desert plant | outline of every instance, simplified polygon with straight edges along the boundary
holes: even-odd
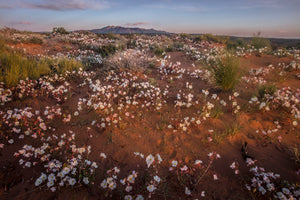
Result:
[[[28,42],[30,43],[42,45],[43,44],[43,40],[41,38],[35,37],[33,37],[29,39]]]
[[[226,52],[223,56],[219,57],[218,57],[214,60],[210,61],[208,64],[208,70],[212,72],[214,80],[217,86],[221,87],[222,90],[227,91],[231,91],[235,86],[238,82],[240,77],[239,60],[239,59],[229,52]]]
[[[63,27],[54,27],[52,33],[66,34],[68,34],[68,30],[67,32],[66,29]]]
[[[155,48],[153,51],[155,55],[159,57],[163,57],[164,50],[161,48]]]
[[[117,51],[117,47],[115,45],[112,44],[101,46],[97,48],[95,48],[93,49],[103,57],[106,57],[113,54]]]
[[[230,41],[230,39],[226,44],[227,51],[228,50],[234,50],[238,47],[238,43],[234,41]]]
[[[246,47],[247,45],[246,41],[244,39],[240,38],[238,38],[237,41],[238,46],[242,47]]]
[[[49,66],[52,72],[57,73],[63,74],[64,73],[67,71],[71,71],[70,72],[75,70],[75,71],[79,69],[79,68],[83,68],[83,64],[79,61],[73,58],[70,59],[65,57],[60,57],[62,58],[52,59],[46,59],[46,61],[44,62],[48,63]]]
[[[227,126],[224,132],[225,135],[228,136],[234,136],[239,133],[239,132],[241,128],[240,124],[238,123],[234,123],[229,126]]]
[[[23,55],[19,53],[13,53],[9,51],[5,51],[0,53],[0,64],[1,62],[0,69],[1,67],[0,76],[0,81],[4,81],[7,85],[12,86],[16,85],[17,84],[19,80],[25,80],[26,78],[35,79],[39,78],[41,75],[46,74],[50,72],[50,69],[48,65],[44,60],[38,61],[32,58],[28,58]]]
[[[220,105],[215,106],[212,110],[211,113],[212,118],[219,118],[223,113],[222,106]]]
[[[261,99],[263,98],[267,95],[273,95],[276,91],[277,90],[275,85],[273,84],[267,84],[263,85],[260,85],[258,88],[258,94]]]
[[[293,158],[292,158],[295,162],[296,164],[300,166],[300,153],[298,148],[296,144],[294,147],[290,149],[290,151],[292,154]]]
[[[173,46],[174,50],[181,50],[183,48],[184,44],[182,43],[173,43]]]
[[[252,39],[252,46],[253,46],[257,49],[263,48],[268,47],[266,48],[271,49],[271,43],[268,39],[261,37],[261,33],[259,31],[257,34],[256,33]]]

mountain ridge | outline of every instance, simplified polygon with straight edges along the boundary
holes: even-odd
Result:
[[[113,26],[107,26],[100,29],[95,29],[89,30],[90,32],[102,34],[114,33],[115,34],[173,34],[165,31],[156,30],[152,28],[151,29],[147,29],[135,27],[131,27]]]

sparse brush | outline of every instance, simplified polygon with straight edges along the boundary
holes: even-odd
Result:
[[[52,33],[66,34],[68,34],[68,30],[67,32],[66,29],[63,27],[54,27]]]
[[[234,136],[238,134],[241,128],[240,124],[238,123],[234,123],[231,125],[226,127],[224,131],[218,132],[213,132],[212,136],[214,141],[218,144],[220,144],[225,137]]]
[[[39,78],[42,75],[46,74],[50,72],[50,69],[48,65],[45,61],[38,61],[34,59],[25,57],[21,54],[17,53],[12,53],[8,51],[6,52],[2,52],[0,55],[1,70],[0,75],[0,81],[4,81],[7,85],[12,86],[16,85],[17,84],[19,80],[25,80],[26,78],[35,79]]]
[[[103,58],[106,57],[107,57],[114,54],[118,49],[115,45],[111,44],[107,45],[106,45],[99,47],[94,47],[93,50],[100,54]]]
[[[296,144],[294,147],[289,150],[291,151],[293,158],[292,159],[294,160],[296,164],[300,166],[300,153],[298,148]]]
[[[159,57],[163,57],[164,51],[162,48],[155,48],[154,50],[154,54]]]
[[[212,118],[219,118],[223,113],[222,106],[221,105],[217,105],[213,108],[215,109],[212,109],[211,114]]]
[[[259,32],[252,38],[252,42],[251,45],[255,47],[254,48],[258,49],[268,47],[266,48],[271,49],[271,42],[267,39],[260,36],[262,34]]]
[[[220,144],[224,138],[225,136],[224,132],[213,132],[212,137],[213,137],[213,141],[214,141],[218,144]]]
[[[212,72],[214,80],[217,86],[221,87],[223,91],[231,91],[235,86],[238,82],[240,77],[239,60],[239,59],[229,52],[226,52],[224,56],[216,58],[215,61],[211,61],[208,66],[208,69]]]
[[[226,136],[234,136],[238,134],[241,128],[240,124],[238,123],[234,123],[230,126],[227,126],[224,133]]]
[[[274,94],[276,91],[277,90],[275,85],[273,84],[264,84],[266,85],[262,85],[258,87],[258,94],[261,99],[263,99],[266,95],[270,95],[270,96]]]
[[[40,38],[33,36],[35,37],[30,38],[27,42],[34,44],[42,45],[43,44],[43,40]]]
[[[78,68],[83,68],[83,66],[81,62],[73,58],[70,59],[65,57],[61,57],[63,58],[53,59],[46,59],[45,62],[49,65],[52,72],[57,73],[63,74],[64,73],[67,71],[71,72],[72,71],[80,69]]]

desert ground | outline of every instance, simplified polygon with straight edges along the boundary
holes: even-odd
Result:
[[[237,45],[229,51],[227,43],[215,38],[196,37],[187,35],[102,35],[85,32],[75,32],[64,34],[56,32],[47,34],[41,33],[21,32],[16,30],[2,29],[0,48],[1,52],[0,119],[0,199],[300,199],[300,102],[300,50],[296,48],[265,47],[257,48],[250,43]],[[236,74],[230,74],[225,81],[237,78],[229,88],[218,82],[212,67],[221,63],[226,56],[237,62]],[[22,62],[29,62],[26,70]],[[30,63],[35,63],[36,68],[30,68]],[[37,70],[34,74],[29,70]]]

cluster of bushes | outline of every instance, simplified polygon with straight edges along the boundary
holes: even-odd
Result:
[[[165,53],[165,50],[163,48],[157,47],[153,49],[153,53],[157,56],[159,57],[163,57]]]
[[[276,86],[273,84],[266,84],[264,85],[260,85],[258,88],[258,94],[261,99],[265,98],[263,97],[270,95],[268,96],[272,96],[277,90]]]
[[[63,27],[54,27],[52,33],[57,34],[57,33],[62,34],[67,34],[70,32],[66,31],[67,30]]]
[[[228,36],[220,36],[209,34],[202,34],[202,35],[194,37],[193,40],[195,42],[204,41],[208,41],[218,43],[226,44],[230,37]]]
[[[103,58],[113,54],[118,50],[116,46],[112,44],[110,44],[106,45],[97,47],[94,48],[94,51],[101,55]]]
[[[29,43],[41,45],[43,44],[43,40],[40,38],[34,36],[34,37],[31,38],[26,41],[26,43]]]
[[[239,38],[236,40],[229,40],[226,42],[226,46],[228,50],[234,50],[238,48],[236,47],[245,47],[245,49],[248,45],[252,46],[257,49],[268,47],[266,48],[270,50],[272,49],[272,46],[270,40],[266,38],[260,36],[260,33],[256,33],[252,38],[252,39],[245,41],[244,39],[240,38]]]
[[[152,52],[158,57],[163,57],[167,51],[168,52],[178,51],[182,50],[182,49],[184,45],[185,44],[181,43],[173,42],[175,43],[170,43],[163,46],[164,45],[157,46],[159,45],[153,45],[149,47],[151,52]]]
[[[173,42],[175,43],[168,44],[165,50],[167,52],[179,51],[182,50],[182,49],[184,45],[185,44],[181,43]]]
[[[215,84],[223,90],[226,91],[230,91],[234,89],[240,78],[240,73],[241,73],[240,69],[239,58],[235,57],[232,53],[228,52],[226,52],[223,56],[219,57],[218,56],[215,60],[211,60],[208,64],[208,70],[212,72],[213,78],[215,82]]]
[[[232,40],[228,40],[228,42],[226,44],[226,48],[229,50],[234,50],[238,48],[236,47],[245,47],[245,48],[247,47],[247,43],[244,39],[240,38],[238,38],[238,39],[234,41]]]
[[[8,86],[13,86],[17,84],[19,80],[25,80],[27,77],[31,79],[36,79],[40,77],[41,75],[46,74],[50,72],[50,69],[48,65],[44,60],[38,61],[34,59],[25,57],[21,53],[1,52],[0,55],[0,81],[5,82]]]
[[[252,39],[252,41],[251,45],[255,47],[254,48],[258,49],[268,47],[266,48],[271,49],[271,44],[270,40],[267,39],[260,36],[260,33],[257,33]]]
[[[70,72],[75,70],[75,71],[79,69],[84,67],[82,63],[82,62],[79,61],[73,58],[59,57],[61,58],[48,58],[44,59],[44,62],[46,62],[50,69],[51,73],[55,73],[62,74],[66,72],[66,71],[70,71]]]
[[[29,58],[19,52],[13,52],[6,48],[3,42],[0,39],[0,81],[5,83],[9,86],[13,86],[17,84],[20,80],[24,80],[27,78],[34,79],[38,79],[40,76],[51,73],[63,73],[67,71],[71,71],[76,70],[83,66],[82,63],[74,59],[62,58],[55,58],[57,59],[50,58],[46,58],[38,60],[34,58]]]

